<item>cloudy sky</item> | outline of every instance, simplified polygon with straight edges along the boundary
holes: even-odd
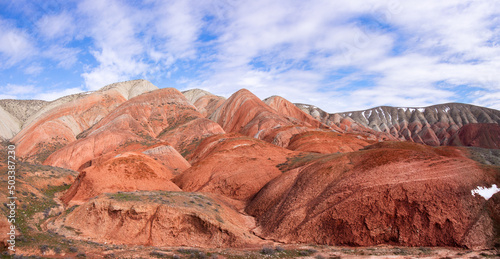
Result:
[[[64,0],[42,1],[0,0],[0,98],[37,99],[51,100],[72,93],[95,90],[113,82],[144,78],[161,88],[174,87],[181,90],[199,88],[227,97],[239,89],[247,88],[261,98],[279,94],[293,102],[313,104],[329,112],[356,110],[382,105],[417,107],[447,102],[462,102],[500,109],[500,4],[494,0],[481,1],[387,0],[342,1],[330,0],[305,1],[295,0],[255,0],[247,1],[225,0],[131,1],[109,0],[68,1]]]

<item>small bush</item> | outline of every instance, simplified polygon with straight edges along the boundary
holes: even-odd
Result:
[[[74,253],[78,252],[78,248],[74,247],[69,247],[69,251],[72,253]]]
[[[313,249],[308,249],[306,250],[302,250],[297,253],[301,256],[309,256],[317,252],[317,250]]]
[[[47,252],[49,248],[48,245],[40,245],[39,248],[40,252],[43,253]]]
[[[286,250],[280,246],[276,246],[275,249],[277,252],[282,252]]]
[[[166,258],[167,256],[164,252],[158,251],[157,250],[150,252],[150,254],[149,255],[154,257],[161,258]]]
[[[56,247],[53,249],[56,254],[60,254],[62,250],[61,249],[60,247]]]
[[[263,247],[261,251],[260,252],[261,254],[268,255],[272,255],[276,252],[275,251],[273,248],[269,247]]]

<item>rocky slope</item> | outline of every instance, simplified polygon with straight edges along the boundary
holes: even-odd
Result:
[[[0,140],[3,140],[2,141],[11,139],[20,129],[21,125],[21,123],[17,118],[13,116],[2,107],[0,107],[0,116],[1,120],[0,127]]]
[[[23,129],[10,141],[16,144],[18,156],[34,161],[43,162],[51,153],[65,145],[76,140],[77,135],[91,127],[118,106],[129,98],[154,89],[158,88],[145,80],[134,80],[110,85],[105,87],[98,91],[68,96],[59,99],[52,102],[44,103],[40,109],[28,117],[23,123]]]
[[[113,193],[121,191],[153,190],[180,191],[178,187],[170,181],[173,176],[173,170],[167,168],[152,158],[144,154],[132,152],[127,152],[105,161],[89,167],[82,170],[78,177],[69,190],[60,199],[65,203],[71,206],[75,204],[81,204],[94,197],[104,193]]]
[[[78,239],[86,239],[90,238],[96,242],[116,244],[155,246],[182,246],[215,248],[216,247],[239,247],[253,245],[261,243],[260,239],[249,232],[247,219],[213,195],[182,192],[124,192],[126,193],[108,194],[102,195],[84,204],[68,214],[48,224],[48,229],[57,233]]]
[[[20,122],[23,124],[34,114],[38,112],[43,109],[46,105],[50,103],[50,102],[39,100],[18,100],[6,99],[4,100],[0,100],[0,106],[6,111],[16,118]]]
[[[267,182],[280,175],[281,173],[277,165],[286,161],[286,157],[292,153],[291,151],[256,139],[236,134],[226,134],[209,137],[202,141],[190,160],[193,166],[175,178],[174,182],[185,191],[207,192],[219,194],[238,200],[247,200],[257,193]]]
[[[301,104],[297,104],[298,107],[312,116],[328,125],[333,123],[345,130],[345,125],[341,125],[341,121],[347,119],[352,120],[353,124],[369,128],[379,132],[389,133],[399,139],[436,146],[443,145],[448,145],[452,136],[463,126],[470,123],[500,123],[500,111],[472,105],[456,103],[449,103],[420,108],[401,108],[384,106],[366,110],[340,113],[333,114],[329,114],[314,106]]]
[[[193,104],[204,117],[207,117],[213,113],[223,104],[226,98],[220,96],[214,95],[206,91],[199,89],[193,89],[191,90],[183,91],[184,96]]]
[[[75,170],[104,154],[112,152],[123,152],[153,145],[162,142],[169,142],[176,150],[180,151],[187,145],[196,139],[205,136],[224,132],[216,123],[204,118],[187,100],[178,90],[171,88],[165,88],[138,96],[127,101],[115,109],[91,128],[79,135],[79,139],[66,146],[49,156],[44,163],[50,165],[70,168]]]
[[[490,201],[480,196],[471,195],[471,191],[479,187],[491,187],[493,183],[498,186],[500,179],[493,171],[484,170],[471,160],[463,156],[462,151],[451,148],[438,149],[408,142],[386,142],[371,146],[364,150],[343,154],[301,157],[302,163],[292,161],[300,167],[289,166],[287,171],[269,183],[260,191],[247,208],[249,214],[257,217],[258,223],[262,228],[261,236],[283,242],[292,242],[363,246],[381,244],[390,244],[410,246],[463,246],[471,248],[491,247],[497,233],[495,227],[498,221],[498,193]]]
[[[315,131],[309,131],[295,135],[290,139],[290,143],[287,148],[296,151],[311,152],[327,154],[334,153],[343,153],[356,151],[376,142],[374,138],[370,140],[359,135],[348,133],[344,134],[328,131],[321,131],[317,130]]]
[[[470,146],[487,148],[494,149],[500,149],[500,125],[493,123],[482,123],[480,124],[467,124],[461,127],[450,139],[448,144],[454,146]]]

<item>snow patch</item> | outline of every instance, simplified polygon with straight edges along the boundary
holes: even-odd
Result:
[[[425,108],[419,108],[417,109],[421,112],[424,112],[425,110]]]
[[[489,188],[479,186],[475,189],[471,190],[471,193],[474,197],[476,193],[477,194],[481,196],[487,200],[492,197],[495,193],[500,192],[500,188],[497,188],[496,184],[494,184]]]
[[[446,107],[444,110],[445,113],[448,113],[450,111],[450,107]]]

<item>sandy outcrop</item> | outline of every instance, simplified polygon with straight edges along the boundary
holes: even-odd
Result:
[[[409,246],[452,246],[474,248],[484,248],[491,247],[496,235],[494,211],[485,208],[498,206],[498,194],[490,201],[478,195],[472,195],[471,191],[479,187],[490,187],[494,184],[499,185],[498,178],[462,155],[461,151],[453,148],[436,148],[405,142],[386,142],[376,144],[359,151],[343,154],[324,155],[310,161],[302,166],[291,169],[270,182],[253,199],[247,209],[248,213],[257,217],[258,223],[262,230],[263,237],[287,243],[296,242],[335,245],[366,246],[381,244],[389,244]]]
[[[21,122],[21,129],[29,117],[43,109],[49,102],[41,100],[21,100],[5,99],[0,101],[0,106],[6,111],[16,118]]]
[[[182,246],[211,248],[222,247],[243,247],[254,246],[262,242],[250,232],[251,220],[220,201],[212,195],[180,192],[136,192],[132,193],[119,193],[102,195],[85,203],[68,214],[60,217],[48,225],[49,230],[78,239],[91,239],[96,242],[112,244],[143,245],[150,246]]]
[[[200,113],[205,117],[209,117],[212,114],[225,102],[226,98],[220,96],[210,95],[206,95],[196,100],[194,104],[197,108]]]
[[[207,96],[213,96],[213,94],[205,90],[199,89],[189,89],[191,90],[183,91],[182,93],[190,103],[194,105],[195,102],[202,97]]]

